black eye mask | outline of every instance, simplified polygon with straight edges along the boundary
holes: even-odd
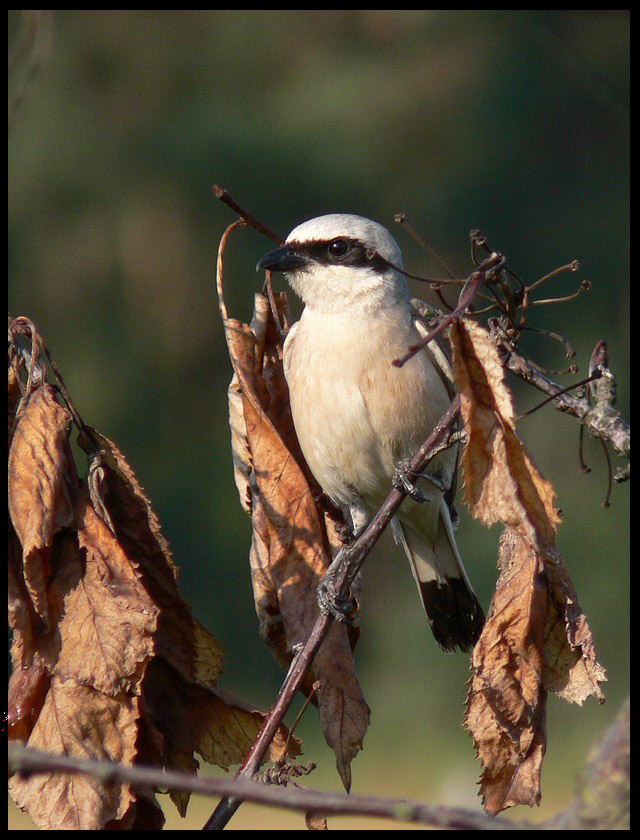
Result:
[[[353,267],[368,267],[381,273],[388,269],[386,261],[375,252],[368,248],[359,240],[347,237],[336,237],[330,240],[310,240],[303,242],[294,241],[287,243],[288,247],[299,256],[308,258],[317,263],[329,265],[345,265]]]

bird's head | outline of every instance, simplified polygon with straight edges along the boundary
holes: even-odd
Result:
[[[392,266],[402,267],[402,256],[398,245],[387,229],[375,222],[361,216],[346,214],[329,214],[306,221],[292,230],[282,247],[269,253],[259,261],[257,268],[284,272],[291,286],[307,305],[314,308],[338,309],[349,303],[376,303],[388,297],[404,301],[408,296],[406,281]]]

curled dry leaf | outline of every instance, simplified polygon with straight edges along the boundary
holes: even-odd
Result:
[[[483,767],[481,790],[486,810],[493,814],[515,804],[538,804],[540,796],[540,772],[546,745],[545,711],[546,695],[543,685],[543,652],[548,593],[545,579],[534,551],[510,530],[502,534],[499,559],[501,572],[483,632],[473,652],[472,663],[474,672],[467,701],[466,725],[470,732]]]
[[[467,438],[462,460],[465,500],[474,516],[488,526],[500,521],[534,545],[552,544],[560,519],[553,503],[554,491],[552,485],[541,476],[517,434],[511,394],[504,380],[504,368],[498,352],[487,331],[473,320],[463,320],[452,326],[451,337],[454,350],[454,374],[461,398],[461,413]]]
[[[571,702],[582,703],[589,695],[603,700],[600,684],[607,676],[597,660],[588,624],[579,606],[567,569],[555,545],[555,534],[560,520],[553,503],[553,486],[539,473],[516,431],[511,395],[504,381],[504,369],[498,353],[485,328],[466,318],[451,328],[456,383],[461,395],[461,412],[468,441],[461,460],[466,501],[474,515],[489,526],[499,520],[506,526],[500,542],[500,575],[482,635],[475,648],[472,661],[474,673],[467,701],[466,725],[472,735],[483,769],[481,789],[486,809],[492,814],[515,804],[538,804],[540,796],[540,772],[546,744],[545,719],[546,695],[550,689]]]
[[[20,380],[21,358],[16,346],[10,366],[9,508],[10,514],[9,595],[13,672],[9,689],[9,735],[42,750],[82,757],[194,770],[199,766],[194,754],[225,767],[241,761],[262,724],[264,715],[241,700],[221,692],[215,684],[221,670],[221,651],[215,639],[196,620],[178,592],[176,568],[152,507],[121,452],[106,438],[85,425],[80,440],[91,460],[87,483],[79,479],[69,443],[71,413],[58,400],[56,389],[41,377],[28,379],[31,390]],[[152,791],[65,774],[33,774],[28,777],[17,776],[10,780],[11,795],[40,828],[53,830],[160,829],[165,819]],[[282,758],[288,733],[282,728],[272,746],[272,758]],[[174,802],[183,814],[189,798],[175,794]],[[298,749],[295,740],[287,747],[292,753]],[[32,332],[33,344],[42,339]]]
[[[294,650],[306,641],[319,615],[315,590],[330,561],[331,553],[325,517],[314,500],[313,481],[304,463],[294,431],[282,361],[282,338],[266,295],[255,296],[254,316],[250,326],[223,314],[225,333],[234,372],[228,393],[235,476],[241,503],[252,517],[253,533],[250,558],[255,603],[263,639],[283,667],[288,668]],[[360,748],[369,722],[369,711],[356,675],[352,652],[356,633],[335,621],[319,649],[303,688],[308,695],[317,681],[317,704],[325,738],[335,752],[339,774],[348,791],[351,779],[350,763]],[[274,296],[279,324],[289,323],[284,293]]]
[[[574,587],[564,560],[555,547],[549,547],[545,556],[545,569],[549,584],[549,608],[545,633],[544,660],[544,689],[554,692],[567,701],[581,705],[588,697],[593,696],[601,703],[606,699],[599,685],[607,680],[606,671],[598,661],[593,638],[586,617],[580,607]]]
[[[33,610],[45,628],[49,623],[46,584],[50,569],[49,553],[53,536],[72,522],[72,507],[66,480],[68,454],[66,450],[71,420],[70,413],[56,401],[54,389],[49,385],[44,385],[29,395],[21,406],[20,419],[15,429],[9,453],[9,488],[8,493],[10,516],[23,553],[23,579]]]

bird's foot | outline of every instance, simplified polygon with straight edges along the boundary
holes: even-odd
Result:
[[[337,538],[339,539],[343,546],[349,546],[354,542],[355,538],[354,530],[351,525],[343,520],[340,522],[334,521],[334,528]]]
[[[324,614],[330,615],[337,621],[348,624],[353,624],[356,616],[357,602],[347,596],[338,594],[336,586],[336,575],[339,567],[334,562],[320,581],[317,590],[317,600],[320,611]]]
[[[409,459],[403,459],[398,464],[394,472],[392,479],[393,486],[404,491],[410,498],[419,503],[424,503],[432,500],[420,490],[415,482],[417,478],[421,477],[420,474],[416,474],[411,471]]]
[[[417,479],[422,478],[428,481],[440,491],[446,493],[448,487],[439,473],[425,471],[420,473],[416,473],[411,470],[409,459],[402,459],[397,466],[392,479],[393,486],[403,490],[415,501],[421,503],[432,501],[433,497],[425,494],[416,484]]]

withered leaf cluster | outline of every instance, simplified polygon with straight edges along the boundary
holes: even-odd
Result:
[[[221,305],[226,338],[234,372],[229,389],[230,422],[236,483],[242,504],[251,517],[253,530],[250,558],[254,598],[262,637],[282,666],[288,668],[295,650],[305,643],[319,615],[316,597],[317,584],[331,562],[331,545],[336,543],[332,521],[317,503],[315,487],[302,458],[292,422],[282,360],[283,336],[288,320],[285,295],[256,294],[253,321],[248,325],[227,315],[222,298]],[[353,658],[356,631],[334,621],[318,652],[302,688],[317,706],[324,735],[336,756],[337,769],[347,791],[351,785],[351,761],[361,747],[369,721],[369,711],[356,675]]]
[[[209,632],[196,620],[178,592],[176,567],[151,505],[123,455],[111,441],[83,424],[72,406],[48,380],[41,339],[27,318],[10,321],[9,383],[9,612],[13,638],[11,652],[13,669],[9,695],[9,734],[33,747],[50,752],[128,764],[154,765],[194,772],[199,766],[194,754],[225,768],[242,760],[265,717],[248,704],[215,688],[221,669],[221,649]],[[116,783],[105,784],[86,776],[39,773],[10,779],[11,796],[39,828],[57,830],[162,829],[164,818],[153,791]],[[70,444],[73,420],[83,428],[78,441],[90,458],[87,478],[80,479]],[[288,734],[282,729],[272,746],[272,759],[283,757]],[[176,794],[171,797],[183,815],[187,806],[187,794]]]
[[[568,701],[580,704],[589,696],[604,700],[599,684],[606,680],[605,671],[597,661],[589,626],[581,610],[566,567],[554,541],[560,519],[555,508],[553,487],[538,471],[516,431],[511,395],[504,381],[504,366],[486,329],[469,318],[453,324],[450,335],[453,347],[455,380],[461,396],[461,413],[467,438],[462,460],[465,500],[473,515],[487,525],[500,521],[505,527],[500,542],[500,574],[482,635],[472,654],[473,675],[467,702],[466,722],[483,768],[481,790],[486,808],[491,814],[516,804],[537,804],[540,799],[540,772],[546,745],[545,710],[547,693],[551,690]]]

